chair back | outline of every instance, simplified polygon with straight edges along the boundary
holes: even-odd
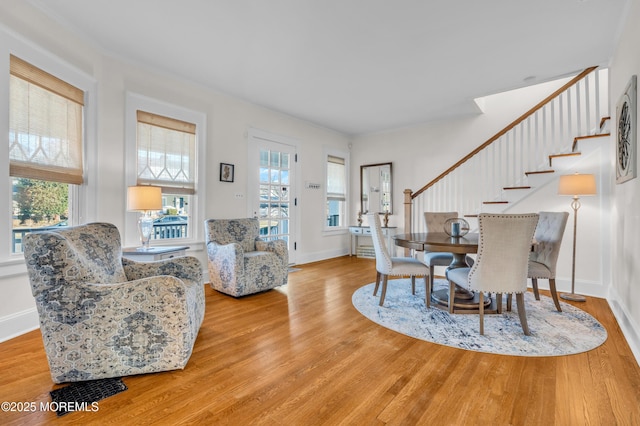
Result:
[[[458,218],[458,212],[425,212],[424,216],[426,228],[426,232],[444,232],[444,226],[445,222],[449,219],[453,219]]]
[[[383,274],[390,274],[392,269],[392,261],[386,246],[385,239],[382,230],[378,213],[368,213],[367,216],[368,222],[371,228],[371,234],[375,252],[376,266],[377,271]]]
[[[479,215],[480,236],[477,259],[469,273],[468,284],[473,289],[483,291],[501,293],[518,293],[526,291],[527,287],[528,267],[528,261],[535,230],[538,219],[538,214],[489,214],[485,213]]]
[[[535,233],[535,239],[537,243],[534,251],[530,253],[530,260],[543,264],[549,269],[553,277],[555,278],[557,261],[564,233],[569,215],[569,212],[540,212],[538,222]]]
[[[34,298],[44,292],[54,292],[53,288],[58,288],[68,282],[79,281],[103,284],[121,283],[127,280],[122,263],[122,255],[120,235],[118,230],[114,225],[106,223],[92,223],[86,225],[32,232],[25,235],[23,242],[25,260]]]
[[[256,218],[244,218],[240,219],[209,219],[205,221],[206,235],[206,244],[212,241],[220,245],[225,245],[233,243],[238,243],[243,248],[244,252],[251,252],[256,250],[255,243],[259,238],[259,220]]]

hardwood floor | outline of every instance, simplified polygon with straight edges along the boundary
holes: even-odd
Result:
[[[640,370],[605,300],[590,298],[578,306],[595,316],[608,330],[608,340],[600,347],[587,353],[561,357],[527,358],[485,354],[445,347],[410,338],[376,325],[358,313],[351,304],[351,295],[357,288],[376,279],[374,261],[345,257],[301,266],[301,270],[290,274],[287,287],[239,299],[219,294],[206,285],[206,316],[190,360],[185,370],[123,378],[128,390],[99,402],[98,412],[74,412],[58,419],[54,412],[0,412],[0,424],[220,424],[243,425],[385,424],[598,425],[640,425]],[[57,387],[50,378],[39,330],[0,344],[0,401],[49,403],[49,392]]]

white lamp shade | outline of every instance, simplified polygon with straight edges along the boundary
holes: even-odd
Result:
[[[576,173],[571,175],[566,175],[560,176],[558,191],[559,195],[577,196],[596,195],[596,185],[595,176],[592,174],[580,174]]]
[[[152,186],[144,185],[146,186],[134,186],[128,187],[127,198],[127,211],[150,211],[162,209],[162,195],[161,188]]]

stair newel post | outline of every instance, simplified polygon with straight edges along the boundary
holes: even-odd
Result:
[[[411,227],[412,221],[412,189],[405,189],[404,192],[404,233],[408,233],[412,232],[412,225]],[[404,256],[410,256],[410,249],[404,247]]]

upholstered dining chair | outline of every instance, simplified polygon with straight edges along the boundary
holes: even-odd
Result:
[[[286,241],[280,239],[268,241],[262,239],[259,232],[260,226],[258,218],[243,218],[239,219],[210,219],[205,221],[205,240],[207,249],[210,286],[217,291],[237,297],[269,290],[288,283],[288,250]]]
[[[453,255],[451,253],[443,252],[431,252],[425,251],[423,254],[423,261],[429,268],[429,285],[433,291],[433,286],[435,271],[435,266],[446,266],[450,265],[453,259]],[[444,225],[447,220],[458,218],[458,212],[424,212],[424,218],[426,227],[425,232],[444,232]]]
[[[540,300],[537,279],[547,279],[549,283],[549,288],[556,308],[560,313],[561,309],[557,293],[555,279],[557,261],[565,229],[569,214],[568,212],[539,212],[539,219],[534,236],[536,243],[534,250],[529,254],[528,272],[528,276],[532,281],[532,286],[536,300]]]
[[[152,262],[139,262],[122,258],[121,242],[118,230],[113,224],[93,223],[80,226],[35,232],[25,235],[23,242],[24,254],[32,292],[38,312],[43,341],[52,379],[56,383],[83,381],[171,370],[184,368],[189,360],[205,311],[204,287],[201,263],[196,257],[186,256]]]
[[[426,289],[425,303],[427,307],[430,307],[431,290],[428,279],[429,275],[429,269],[425,264],[414,258],[410,257],[391,257],[386,246],[378,214],[376,213],[370,213],[366,215],[372,231],[371,234],[375,252],[377,276],[374,291],[375,296],[382,281],[382,287],[379,305],[383,306],[387,288],[388,276],[410,276],[412,284],[412,291],[415,295],[415,277],[424,277],[425,291]]]
[[[477,260],[472,267],[451,269],[447,271],[447,278],[450,282],[449,298],[451,307],[455,291],[455,285],[465,286],[477,292],[479,300],[480,334],[484,334],[484,292],[495,293],[497,298],[501,298],[503,294],[515,293],[519,318],[525,335],[530,335],[526,314],[524,300],[524,294],[527,290],[527,277],[529,256],[536,226],[539,216],[533,213],[527,214],[493,214],[483,213],[478,216],[480,232]]]

